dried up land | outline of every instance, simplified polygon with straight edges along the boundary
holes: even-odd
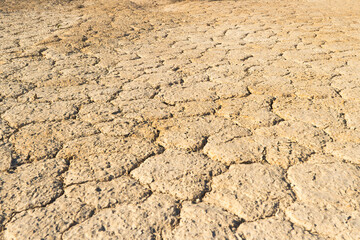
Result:
[[[320,240],[360,240],[360,3],[355,0],[241,0],[235,1],[113,0],[0,0],[0,239],[62,240],[77,239],[167,239]]]

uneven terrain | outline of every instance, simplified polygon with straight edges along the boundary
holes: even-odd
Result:
[[[0,239],[231,239],[262,240],[295,239],[318,240],[323,239],[360,240],[360,11],[358,1],[296,0],[188,1],[104,0],[37,0],[23,1],[1,0],[0,5]]]

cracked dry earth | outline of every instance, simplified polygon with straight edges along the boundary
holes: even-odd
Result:
[[[41,0],[21,1],[1,0],[0,8],[0,239],[256,239],[260,240],[283,239],[308,240],[331,239],[360,240],[360,10],[354,2],[288,0],[196,1],[153,1],[99,0],[49,1]]]

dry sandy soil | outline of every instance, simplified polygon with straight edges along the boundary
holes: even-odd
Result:
[[[360,9],[356,1],[308,0],[244,0],[238,1],[62,0],[1,0],[0,5],[0,239],[244,239],[249,240],[316,239],[359,240],[360,236]]]

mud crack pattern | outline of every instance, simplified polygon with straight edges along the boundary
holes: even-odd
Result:
[[[2,0],[0,4],[0,239],[245,239],[301,239],[314,240],[327,239],[358,240],[360,233],[360,58],[360,7],[355,1],[319,0],[291,0],[193,1],[99,0],[50,1],[40,0],[22,1]]]

